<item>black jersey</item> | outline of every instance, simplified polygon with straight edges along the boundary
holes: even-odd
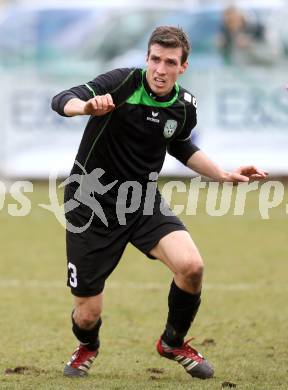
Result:
[[[120,181],[135,180],[142,182],[148,181],[150,172],[159,173],[163,165],[166,151],[185,164],[192,154],[199,149],[191,142],[190,135],[197,122],[196,115],[196,101],[194,96],[176,83],[172,92],[166,97],[155,97],[146,80],[145,69],[116,69],[101,75],[84,85],[77,86],[62,92],[54,97],[52,103],[52,108],[64,117],[64,106],[70,99],[76,97],[86,101],[97,95],[111,94],[115,107],[113,111],[103,116],[91,116],[88,122],[75,160],[89,173],[96,168],[102,168],[109,177]],[[75,164],[71,173],[82,173],[79,164]]]

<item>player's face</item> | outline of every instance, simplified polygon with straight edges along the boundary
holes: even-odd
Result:
[[[152,90],[156,95],[160,96],[164,96],[170,93],[173,88],[175,83],[180,75],[184,73],[188,66],[188,62],[181,64],[182,48],[167,48],[157,44],[153,44],[150,48],[150,52],[146,59],[147,67],[146,77],[149,85]]]

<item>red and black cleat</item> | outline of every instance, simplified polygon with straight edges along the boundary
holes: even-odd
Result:
[[[157,342],[156,347],[159,354],[163,357],[176,361],[183,366],[186,371],[193,377],[204,379],[213,378],[214,372],[213,368],[204,357],[188,344],[191,340],[187,340],[181,347],[170,347],[160,338]]]
[[[85,347],[86,346],[80,344],[76,351],[73,354],[69,362],[68,362],[64,368],[64,376],[73,377],[86,376],[93,362],[97,356],[98,354],[98,349],[95,351],[91,351]]]

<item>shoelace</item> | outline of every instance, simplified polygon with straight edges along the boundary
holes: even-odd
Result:
[[[194,339],[192,338],[189,339],[183,343],[182,347],[174,349],[174,351],[173,352],[177,354],[178,350],[179,352],[179,354],[183,355],[188,358],[190,358],[194,361],[201,363],[204,359],[196,350],[189,345],[189,342]]]

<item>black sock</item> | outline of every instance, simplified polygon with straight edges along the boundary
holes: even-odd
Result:
[[[171,346],[181,346],[188,331],[196,315],[201,302],[201,292],[194,294],[189,293],[182,290],[177,286],[174,281],[171,284],[170,290],[168,298],[168,302],[169,310],[166,328],[162,336],[163,341],[167,344]]]
[[[76,323],[73,317],[73,311],[72,313],[72,330],[75,336],[80,342],[80,343],[85,345],[89,350],[94,351],[98,349],[100,345],[99,336],[99,330],[102,323],[101,317],[96,324],[93,328],[88,330],[80,328]]]

